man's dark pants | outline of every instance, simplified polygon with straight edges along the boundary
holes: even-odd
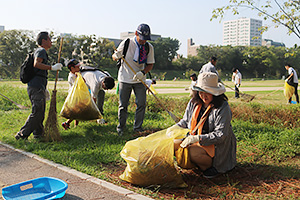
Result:
[[[43,123],[45,114],[46,100],[46,94],[44,89],[31,87],[28,86],[27,91],[28,94],[32,105],[32,111],[30,115],[28,117],[25,123],[18,133],[22,138],[26,138],[30,136],[31,132],[35,136],[33,137],[38,138],[44,135],[44,128]]]

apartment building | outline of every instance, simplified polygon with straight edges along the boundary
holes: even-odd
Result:
[[[236,20],[224,21],[223,24],[223,45],[242,46],[261,46],[262,44],[262,37],[261,32],[258,28],[262,27],[262,21],[250,18],[241,18]]]

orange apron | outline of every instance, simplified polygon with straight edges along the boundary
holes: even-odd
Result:
[[[213,105],[211,104],[208,106],[203,115],[203,116],[200,118],[205,120],[200,120],[201,124],[197,124],[197,119],[201,109],[202,105],[200,103],[200,105],[198,104],[194,110],[191,121],[191,130],[193,130],[190,134],[192,135],[196,135],[196,132],[195,134],[197,127],[195,126],[198,126],[198,132],[197,134],[201,135],[202,133],[202,129],[206,120],[207,120],[208,116],[210,112],[213,107]],[[204,146],[200,145],[198,141],[196,144],[203,148],[207,153],[209,156],[213,158],[215,154],[215,149],[214,145]]]

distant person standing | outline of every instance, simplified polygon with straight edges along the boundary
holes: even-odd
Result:
[[[146,24],[140,24],[137,29],[135,33],[135,37],[130,39],[129,42],[127,53],[124,59],[125,59],[130,66],[129,68],[126,63],[122,61],[118,72],[119,92],[119,106],[118,115],[119,123],[117,127],[118,136],[122,136],[125,128],[128,114],[127,110],[132,90],[134,91],[135,97],[135,102],[137,106],[135,114],[135,119],[133,129],[135,132],[139,132],[143,131],[142,125],[144,119],[146,104],[146,88],[141,81],[145,82],[147,73],[152,70],[153,66],[155,62],[154,55],[154,47],[146,40],[151,40],[151,36],[150,27]],[[120,44],[112,56],[113,60],[118,60],[122,58],[123,54],[123,50],[127,39],[124,39]],[[147,49],[149,50],[147,55]]]
[[[289,64],[285,64],[285,67],[288,72],[289,75],[287,79],[285,80],[287,83],[295,88],[295,90],[294,95],[295,93],[297,103],[299,103],[299,98],[297,89],[298,87],[298,77],[296,72],[294,68]],[[291,103],[292,100],[292,96],[288,101],[288,103]]]
[[[191,83],[191,89],[192,87],[193,86],[197,84],[197,75],[194,73],[190,75]]]
[[[215,66],[217,62],[217,58],[213,56],[211,57],[209,62],[202,66],[201,71],[200,69],[199,74],[203,73],[204,72],[211,72],[216,73],[219,77],[219,75],[215,67]]]
[[[232,71],[233,72],[232,77],[232,82],[234,82],[235,86],[235,98],[239,98],[239,88],[241,84],[242,76],[242,75],[237,68],[233,68]]]
[[[45,112],[46,104],[46,92],[47,82],[48,70],[52,70],[54,71],[61,70],[63,64],[59,63],[52,66],[48,64],[48,59],[47,50],[51,49],[52,43],[48,32],[40,32],[37,37],[37,42],[39,47],[35,50],[34,55],[34,70],[36,75],[28,82],[27,91],[30,100],[32,105],[32,110],[25,123],[18,133],[15,136],[16,139],[27,139],[32,132],[35,139],[41,139],[44,135],[44,128],[43,124]]]

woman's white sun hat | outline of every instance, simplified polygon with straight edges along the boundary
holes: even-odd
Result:
[[[198,75],[198,80],[196,85],[191,88],[196,91],[201,91],[212,94],[212,95],[217,96],[218,96],[226,92],[224,85],[218,82],[218,75],[215,73],[209,72],[205,72]]]

